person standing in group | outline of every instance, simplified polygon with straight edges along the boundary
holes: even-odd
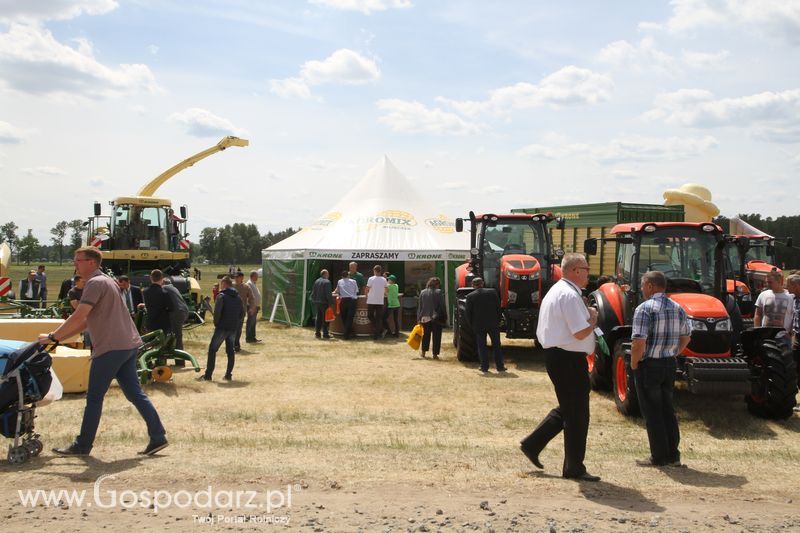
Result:
[[[666,278],[662,272],[652,271],[644,274],[641,279],[641,290],[645,300],[635,309],[632,326],[631,366],[634,371],[635,386],[641,411],[644,416],[650,449],[650,457],[635,461],[638,466],[681,466],[679,449],[680,435],[679,427],[673,404],[673,392],[677,369],[676,357],[689,345],[691,329],[686,314],[682,308],[665,294]]]
[[[219,283],[214,283],[212,286],[212,301],[215,301],[219,292]]]
[[[543,468],[538,456],[549,441],[563,430],[565,454],[562,472],[562,477],[582,481],[600,481],[599,477],[588,473],[584,464],[590,415],[589,406],[590,385],[586,355],[593,352],[595,343],[594,331],[597,320],[597,310],[586,306],[580,290],[588,285],[589,267],[584,255],[576,253],[566,253],[561,262],[562,279],[555,283],[542,300],[537,329],[537,338],[545,353],[546,370],[554,386],[559,405],[551,411],[533,432],[521,441],[521,450],[536,467]]]
[[[399,337],[400,323],[400,313],[401,305],[399,297],[399,287],[397,284],[397,279],[395,275],[391,274],[387,277],[388,284],[386,290],[386,309],[384,313],[383,319],[384,335],[390,333],[394,337]],[[392,333],[389,327],[388,319],[391,315],[394,325],[395,331]]]
[[[373,275],[369,279],[366,286],[366,290],[368,313],[368,318],[373,327],[373,339],[377,340],[381,337],[383,321],[383,310],[387,284],[387,280],[382,275],[382,267],[376,264],[373,268]]]
[[[258,282],[259,276],[257,270],[252,270],[249,275],[249,279],[246,284],[249,288],[253,298],[255,311],[252,313],[248,313],[245,329],[245,338],[247,343],[256,343],[261,342],[256,336],[256,326],[261,305],[260,306],[262,300],[260,291],[258,287]]]
[[[232,380],[232,372],[235,362],[235,342],[237,334],[241,327],[241,317],[244,312],[244,305],[239,292],[232,287],[232,282],[230,276],[225,276],[220,281],[221,290],[216,300],[214,308],[214,324],[215,328],[209,345],[206,369],[203,376],[197,379],[204,381],[211,381],[215,367],[216,354],[224,341],[227,357],[227,368],[223,379],[227,381]]]
[[[126,275],[122,275],[117,278],[117,281],[123,301],[131,316],[133,317],[143,300],[142,292],[140,288],[130,284],[130,278]]]
[[[165,335],[171,333],[172,327],[169,314],[172,310],[169,294],[164,290],[163,283],[163,271],[156,269],[150,273],[151,286],[143,290],[143,299],[147,313],[146,328],[148,332],[158,330],[162,330]]]
[[[365,287],[366,282],[363,274],[358,271],[358,264],[355,262],[349,262],[349,278],[355,281],[357,285],[358,289],[358,294],[361,294]]]
[[[428,281],[425,289],[420,292],[417,313],[417,320],[423,327],[423,335],[420,354],[424,359],[428,350],[432,349],[433,359],[439,359],[443,326],[447,321],[447,312],[444,294],[440,287],[441,283],[439,277],[431,277]]]
[[[36,278],[36,270],[30,270],[26,278],[20,281],[18,300],[22,301],[31,307],[38,308],[40,304],[41,296],[40,294],[41,288],[40,282]]]
[[[794,296],[794,316],[792,328],[792,350],[798,376],[798,381],[800,384],[800,274],[795,273],[788,276],[786,280],[786,287],[789,293]],[[796,406],[794,409],[795,412],[800,412],[800,406]]]
[[[93,340],[86,401],[80,433],[70,446],[53,449],[58,455],[88,455],[92,449],[100,420],[105,396],[112,380],[116,379],[127,400],[133,404],[146,423],[150,442],[140,454],[152,455],[168,446],[166,433],[155,408],[141,387],[137,373],[136,355],[142,342],[119,295],[119,290],[115,281],[101,272],[102,253],[96,247],[82,247],[75,251],[74,260],[78,274],[86,280],[80,303],[74,313],[52,333],[39,335],[40,344],[58,343],[87,328]]]
[[[43,308],[47,306],[47,294],[48,296],[47,286],[46,265],[40,264],[37,268],[36,275],[36,279],[39,283],[40,287],[40,307]]]
[[[784,289],[784,280],[781,272],[774,270],[767,274],[766,279],[768,289],[762,291],[758,296],[755,303],[754,327],[776,327],[784,329],[787,334],[783,339],[784,343],[787,347],[791,344],[789,336],[792,330],[794,313],[794,296]]]
[[[340,298],[340,315],[343,326],[343,339],[350,339],[354,337],[353,328],[353,324],[357,302],[358,294],[358,287],[355,280],[349,278],[349,271],[343,271],[340,279],[334,292]]]
[[[165,278],[163,287],[169,296],[171,309],[169,316],[171,326],[170,330],[175,337],[175,348],[183,351],[183,326],[187,319],[189,314],[189,308],[183,296],[180,292],[172,283],[169,278]],[[185,366],[185,361],[180,360],[176,361],[176,366]]]
[[[485,373],[489,370],[488,351],[486,342],[487,334],[491,340],[496,370],[500,372],[506,372],[502,351],[500,337],[500,319],[502,311],[498,292],[494,289],[484,287],[484,282],[482,278],[477,277],[472,280],[473,291],[466,296],[466,319],[476,336],[476,341],[480,364],[480,371]]]
[[[326,269],[320,270],[320,277],[313,283],[311,294],[311,300],[316,312],[315,315],[315,337],[318,338],[330,339],[329,328],[329,323],[324,319],[328,308],[332,306],[334,302],[331,283],[329,279],[329,273]]]
[[[242,315],[239,323],[235,340],[235,352],[239,352],[241,349],[240,340],[245,318],[250,315],[256,313],[255,308],[255,301],[249,286],[244,283],[244,273],[238,268],[235,275],[235,282],[232,288],[237,291],[242,301],[243,307]]]
[[[67,298],[68,291],[73,287],[74,283],[74,276],[78,272],[74,272],[72,277],[63,280],[60,286],[58,297],[58,300],[61,301]]]

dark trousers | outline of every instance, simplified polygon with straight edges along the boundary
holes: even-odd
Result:
[[[139,349],[134,348],[130,350],[109,351],[91,360],[86,402],[80,434],[75,441],[81,450],[89,452],[93,445],[101,417],[104,399],[112,380],[116,379],[127,400],[133,404],[146,423],[148,432],[151,442],[164,441],[165,431],[157,412],[152,403],[142,389],[138,378],[136,358]]]
[[[340,314],[344,329],[343,338],[347,339],[353,337],[353,324],[356,307],[356,299],[352,298],[342,298],[340,301]]]
[[[439,321],[431,321],[422,323],[423,329],[423,334],[421,350],[426,353],[429,349],[432,341],[432,354],[438,356],[440,352],[442,331],[442,325]]]
[[[315,303],[316,310],[315,325],[315,335],[319,338],[321,330],[325,338],[329,337],[329,324],[325,319],[325,315],[329,306],[327,303],[321,304]]]
[[[476,338],[481,370],[485,371],[489,369],[488,351],[486,340],[488,334],[491,341],[496,369],[500,370],[504,368],[504,363],[500,339],[500,332],[499,327],[486,330],[476,329]]]
[[[680,437],[679,427],[673,404],[673,394],[677,363],[674,357],[660,359],[646,359],[640,362],[638,368],[634,371],[636,388],[639,404],[645,420],[652,460],[655,464],[660,465],[680,460],[680,454],[678,448]]]
[[[175,337],[176,341],[175,344],[175,348],[178,349],[183,350],[183,334],[182,336],[183,325],[188,317],[188,313],[170,313],[171,331]]]
[[[257,337],[256,336],[256,324],[258,320],[258,314],[260,310],[260,307],[256,307],[255,313],[247,315],[246,323],[245,328],[246,336],[245,334],[246,341],[255,341]]]
[[[235,341],[237,330],[222,330],[217,328],[214,331],[208,350],[208,356],[205,373],[205,377],[209,379],[211,378],[215,368],[216,355],[218,350],[224,341],[227,357],[227,363],[226,376],[230,376],[234,367],[235,359]]]
[[[545,352],[547,372],[554,386],[559,405],[548,413],[536,429],[521,442],[522,447],[528,452],[538,455],[550,441],[563,430],[565,454],[562,472],[563,477],[578,477],[586,472],[584,462],[590,414],[589,409],[589,398],[590,386],[586,354],[562,350],[558,348],[547,348]]]
[[[378,339],[382,333],[383,315],[383,311],[384,307],[383,304],[368,304],[368,320],[372,323],[373,329],[373,338]]]
[[[383,327],[387,332],[391,332],[388,322],[388,318],[392,316],[395,326],[395,330],[393,333],[393,335],[397,336],[400,329],[400,307],[393,308],[386,306],[383,317]]]
[[[237,327],[235,332],[234,345],[235,350],[238,351],[241,349],[240,341],[243,328],[246,315],[247,317],[246,311],[245,314],[240,317],[238,321]]]

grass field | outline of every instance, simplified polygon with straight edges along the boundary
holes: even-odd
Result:
[[[596,485],[561,480],[562,440],[558,437],[542,455],[545,472],[535,471],[518,449],[518,443],[555,404],[541,354],[524,341],[509,342],[505,349],[510,371],[505,375],[480,375],[476,365],[458,363],[447,332],[441,361],[422,359],[401,340],[318,341],[311,330],[261,323],[257,326],[264,343],[249,345],[237,357],[233,383],[221,381],[226,356],[220,352],[215,382],[197,382],[194,371],[178,370],[172,382],[145,387],[164,420],[171,446],[158,456],[144,459],[134,453],[147,443],[145,425],[115,385],[107,395],[99,434],[91,458],[59,458],[49,448],[69,443],[78,432],[85,396],[71,395],[39,411],[38,426],[46,446],[42,455],[19,468],[0,461],[1,494],[6,526],[15,531],[52,523],[62,531],[138,528],[197,531],[200,509],[102,509],[81,505],[23,507],[17,489],[89,489],[101,475],[113,475],[103,486],[120,490],[200,490],[210,485],[232,489],[296,486],[295,502],[287,512],[293,527],[310,531],[441,530],[620,530],[798,530],[800,523],[795,503],[800,473],[800,417],[778,422],[755,419],[747,413],[742,398],[693,397],[681,389],[676,396],[682,432],[683,469],[641,469],[633,461],[649,454],[642,420],[622,418],[607,395],[592,393],[587,466],[604,480]],[[186,333],[186,348],[203,363],[212,328],[206,325]],[[216,278],[214,267],[205,266],[202,281],[205,293]],[[224,506],[214,511],[230,516],[242,514],[236,506]],[[214,521],[216,528],[238,530],[246,526]],[[51,291],[60,273],[50,266]]]

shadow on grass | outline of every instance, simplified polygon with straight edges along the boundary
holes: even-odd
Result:
[[[556,475],[548,474],[538,470],[528,472],[528,476],[534,478],[549,478],[555,480],[560,480],[564,483],[578,483],[580,492],[586,499],[598,504],[622,510],[631,510],[637,512],[664,512],[665,508],[645,496],[638,490],[633,488],[620,486],[604,481],[595,482],[568,480]]]
[[[659,469],[673,480],[684,485],[689,485],[699,487],[713,487],[740,488],[748,481],[746,477],[738,475],[716,473],[699,471],[688,467],[684,468],[677,468],[668,467]]]
[[[249,386],[251,382],[238,380],[235,379],[231,381],[219,381],[215,382],[219,388],[227,389],[231,389],[244,388]]]
[[[142,461],[157,459],[159,454],[151,457],[143,456],[138,456],[110,461],[104,461],[91,456],[75,457],[64,457],[52,455],[34,457],[26,463],[21,465],[13,465],[3,464],[0,468],[0,472],[38,471],[43,469],[48,474],[69,479],[72,482],[95,482],[99,476],[116,474],[138,467]],[[74,467],[78,465],[83,467],[82,471],[74,471]],[[61,466],[70,470],[60,471]]]
[[[176,384],[173,382],[168,382],[166,383],[154,381],[146,386],[144,389],[146,394],[152,391],[156,391],[168,397],[178,397],[179,395]]]
[[[691,394],[683,387],[675,393],[676,409],[680,423],[701,422],[711,436],[720,439],[753,440],[775,439],[777,435],[771,426],[774,422],[755,417],[748,412],[742,396],[713,396],[707,395],[697,396]],[[800,425],[796,424],[795,431],[800,430]]]
[[[502,347],[503,357],[507,367],[512,362],[516,370],[523,372],[546,372],[543,351],[526,346],[509,345]],[[476,352],[474,360],[468,361],[458,361],[462,366],[470,368],[480,364]],[[491,349],[491,344],[488,348],[489,351],[490,363],[494,361]]]

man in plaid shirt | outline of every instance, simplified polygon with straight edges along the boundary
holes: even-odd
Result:
[[[681,466],[679,449],[680,433],[673,405],[673,391],[677,367],[676,356],[684,350],[690,341],[690,327],[685,313],[681,307],[665,295],[666,278],[662,272],[653,271],[643,274],[641,281],[642,292],[646,300],[637,307],[634,314],[632,333],[631,365],[634,370],[636,390],[642,413],[645,419],[651,454],[648,458],[635,461],[639,466]]]

